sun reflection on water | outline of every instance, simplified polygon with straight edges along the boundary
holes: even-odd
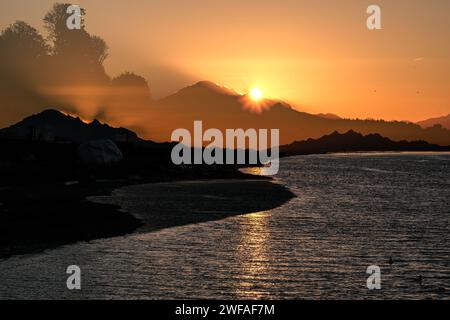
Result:
[[[267,225],[268,218],[270,214],[268,210],[243,216],[243,219],[240,225],[240,241],[237,250],[240,258],[239,263],[239,267],[241,271],[240,276],[241,281],[236,285],[236,294],[240,297],[259,299],[264,297],[264,290],[258,287],[260,278],[268,274],[268,243],[270,234]]]

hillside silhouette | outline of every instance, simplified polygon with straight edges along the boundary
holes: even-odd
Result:
[[[247,96],[238,94],[225,88],[215,85],[210,82],[202,81],[192,86],[184,88],[174,94],[155,102],[153,108],[153,115],[158,121],[148,121],[152,131],[159,133],[153,137],[159,141],[167,141],[170,137],[172,130],[176,128],[192,128],[194,120],[202,120],[205,128],[217,128],[221,130],[228,128],[280,128],[280,145],[288,144],[294,141],[312,138],[319,138],[334,131],[342,133],[352,130],[365,134],[377,133],[393,140],[406,140],[410,141],[421,140],[440,145],[450,145],[450,131],[442,128],[436,127],[424,129],[416,124],[404,122],[391,122],[380,120],[357,120],[332,118],[300,112],[283,102],[266,100],[264,109],[260,112],[254,112],[245,107]]]
[[[335,132],[317,139],[310,139],[302,141],[297,141],[291,144],[280,147],[280,152],[285,156],[339,152],[352,152],[375,151],[450,151],[450,146],[445,147],[437,145],[430,144],[424,141],[393,141],[378,134],[370,134],[365,136],[352,130],[342,134]]]
[[[440,117],[433,118],[421,121],[416,124],[418,124],[422,127],[424,128],[428,128],[436,126],[440,126],[442,127],[450,130],[450,113],[449,115]]]
[[[11,145],[20,145],[24,143],[46,143],[51,150],[52,146],[56,149],[63,144],[71,144],[78,145],[90,141],[107,139],[123,145],[133,145],[140,148],[155,148],[169,156],[172,144],[158,143],[140,138],[137,133],[125,128],[116,128],[101,122],[96,119],[91,122],[85,122],[78,117],[74,117],[55,110],[50,109],[28,117],[8,128],[0,129],[0,142],[7,142]],[[316,139],[310,138],[302,141],[298,141],[280,146],[280,151],[285,156],[320,153],[337,152],[383,151],[450,151],[450,146],[442,146],[421,140],[417,141],[394,141],[379,134],[372,134],[364,135],[349,129],[346,133],[333,132]]]
[[[11,140],[45,141],[50,142],[68,142],[81,143],[93,140],[98,140],[107,139],[119,142],[132,142],[141,140],[136,134],[128,129],[120,128],[114,128],[97,120],[87,123],[83,122],[80,118],[76,118],[62,113],[55,110],[46,110],[38,114],[28,117],[16,124],[4,129],[0,129],[0,138]]]

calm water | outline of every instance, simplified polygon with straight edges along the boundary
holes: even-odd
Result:
[[[71,245],[39,254],[19,257],[0,262],[0,298],[295,298],[371,299],[388,298],[450,298],[450,154],[371,154],[349,155],[300,156],[282,160],[278,181],[288,186],[298,196],[275,210],[233,217],[222,220],[166,229],[161,231]],[[70,293],[65,287],[65,268],[72,263],[82,268],[82,291]],[[382,290],[374,292],[366,289],[366,268],[371,265],[379,265],[382,273]],[[139,199],[139,190],[133,190],[134,207],[145,206],[145,199]]]

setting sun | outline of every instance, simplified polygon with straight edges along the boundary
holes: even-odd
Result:
[[[254,101],[259,101],[263,99],[263,91],[259,88],[252,88],[249,93],[250,98]]]
[[[249,90],[247,95],[242,96],[241,102],[244,109],[254,113],[260,114],[264,111],[270,109],[270,100],[266,100],[265,98],[265,94],[263,90],[257,87],[251,87]]]

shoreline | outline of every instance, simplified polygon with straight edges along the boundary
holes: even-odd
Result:
[[[322,152],[306,153],[292,154],[284,155],[280,155],[280,159],[284,159],[289,158],[301,156],[322,155],[345,155],[349,154],[360,155],[369,154],[367,155],[386,154],[386,155],[393,154],[450,154],[450,150],[427,150],[417,151],[411,150],[413,151],[393,150],[383,150],[381,151],[336,151]]]
[[[204,222],[221,220],[233,216],[254,213],[274,209],[284,204],[295,196],[288,188],[271,180],[254,179],[250,176],[246,179],[222,179],[200,180],[189,180],[126,186],[115,190],[110,196],[89,197],[89,201],[102,204],[120,206],[122,212],[127,212],[144,224],[135,231],[138,232],[152,232],[168,228]]]
[[[250,179],[260,186],[259,190],[277,190],[285,194],[282,198],[287,200],[293,197],[292,193],[283,186],[267,188],[268,184],[275,185],[269,178],[250,175],[234,170],[215,172],[209,172],[201,174],[188,172],[184,175],[176,177],[179,181],[175,182],[175,176],[156,176],[152,178],[107,180],[72,184],[56,183],[20,185],[0,188],[0,260],[5,260],[15,256],[38,253],[47,250],[70,244],[127,235],[137,231],[146,224],[129,213],[124,211],[119,205],[93,202],[87,199],[94,197],[112,197],[116,190],[143,185],[155,185],[159,183],[181,183],[188,180],[193,180],[197,183],[218,179],[225,181],[235,180],[236,185],[245,184],[245,179]],[[185,218],[179,217],[172,221],[159,218],[159,227],[147,229],[148,232],[182,224],[213,220],[246,212],[238,213],[234,212],[219,216],[212,214],[200,217],[190,214],[185,214]],[[279,200],[275,202],[281,204]]]
[[[70,186],[59,184],[50,184],[35,186],[15,186],[2,190],[2,197],[6,200],[0,211],[0,260],[8,259],[14,256],[37,253],[64,245],[84,241],[88,241],[128,234],[132,232],[142,224],[131,215],[120,212],[118,206],[96,204],[84,199],[91,194],[106,195],[124,184],[117,182],[106,182],[108,183],[81,184]]]

